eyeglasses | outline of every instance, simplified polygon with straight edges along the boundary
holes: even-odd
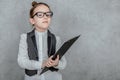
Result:
[[[53,16],[53,12],[51,11],[49,12],[38,12],[33,15],[33,17],[36,16],[40,18],[43,18],[46,14],[46,17],[51,18]]]

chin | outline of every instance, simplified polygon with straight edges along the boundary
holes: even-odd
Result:
[[[43,25],[43,28],[48,28],[49,25],[45,24],[47,25]]]
[[[43,29],[46,30],[48,29],[48,26],[44,26]]]

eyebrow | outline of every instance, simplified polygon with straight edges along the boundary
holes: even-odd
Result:
[[[37,11],[34,13],[41,12],[45,12],[43,11]],[[48,12],[52,12],[50,11],[45,11]]]

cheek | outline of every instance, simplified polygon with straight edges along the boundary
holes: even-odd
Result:
[[[38,19],[37,21],[36,19],[36,24],[41,24],[42,22],[42,20]]]
[[[48,22],[50,23],[51,22],[51,18],[47,20],[49,21]]]

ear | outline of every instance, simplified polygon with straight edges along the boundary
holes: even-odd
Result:
[[[35,23],[33,18],[30,18],[29,20],[32,25],[34,25],[34,23]]]

